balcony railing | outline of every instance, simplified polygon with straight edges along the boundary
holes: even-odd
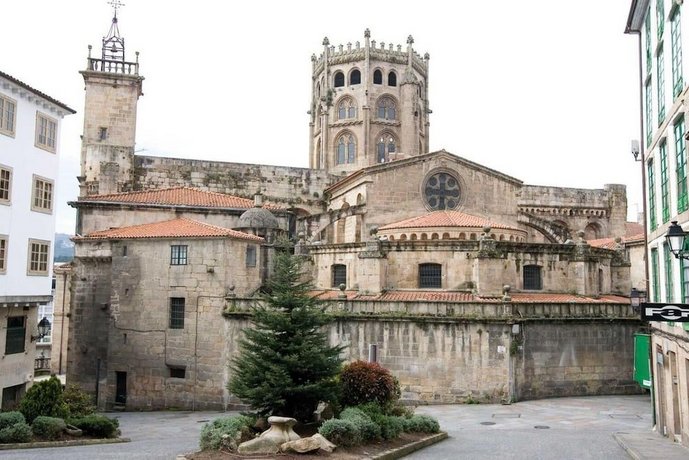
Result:
[[[100,72],[115,73],[138,76],[139,68],[138,62],[128,62],[104,59],[88,58],[87,66],[87,70]]]
[[[35,359],[34,372],[45,371],[49,371],[50,369],[50,358],[48,357],[40,357]]]

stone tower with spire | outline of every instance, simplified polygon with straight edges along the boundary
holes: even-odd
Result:
[[[310,112],[310,167],[336,174],[350,173],[360,168],[428,152],[429,139],[428,70],[429,54],[421,56],[413,50],[413,38],[409,35],[406,47],[371,40],[370,31],[366,29],[363,43],[331,46],[327,37],[323,41],[323,53],[318,57],[312,55],[312,100]]]
[[[90,44],[86,70],[81,71],[85,84],[85,102],[81,157],[81,173],[79,177],[80,196],[114,193],[129,190],[132,183],[133,165],[138,97],[142,95],[142,83],[144,79],[139,73],[138,51],[134,62],[126,60],[124,39],[120,35],[118,24],[117,9],[120,5],[118,1],[113,1],[114,13],[111,26],[107,35],[103,38],[100,56],[93,58]]]

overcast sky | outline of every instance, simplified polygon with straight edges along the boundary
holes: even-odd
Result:
[[[249,1],[245,2],[125,0],[117,16],[130,61],[139,50],[144,95],[139,101],[136,149],[150,155],[308,167],[308,111],[310,102],[311,53],[321,54],[323,36],[328,36],[331,44],[363,41],[364,30],[370,27],[372,40],[404,45],[410,33],[419,54],[429,53],[430,150],[442,149],[492,168],[530,184],[602,189],[604,184],[617,183],[627,185],[630,219],[641,210],[641,170],[630,154],[630,140],[639,138],[637,38],[623,33],[631,0],[413,1]],[[110,27],[112,10],[105,0],[25,0],[3,2],[0,35],[0,69],[76,109],[78,114],[64,118],[60,142],[61,166],[57,197],[57,231],[73,233],[75,212],[64,203],[76,199],[83,112],[83,79],[77,72],[85,68],[89,43],[99,55],[101,40]]]

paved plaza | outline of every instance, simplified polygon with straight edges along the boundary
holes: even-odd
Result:
[[[522,402],[509,405],[462,405],[420,406],[416,412],[435,416],[451,438],[406,457],[413,460],[428,459],[496,459],[601,459],[610,460],[636,458],[672,460],[689,457],[689,450],[680,447],[652,432],[651,402],[649,396],[601,396],[596,397],[564,398]],[[108,414],[119,419],[123,436],[132,439],[127,443],[59,448],[0,451],[0,459],[19,460],[36,460],[149,459],[173,459],[179,454],[192,452],[198,449],[199,433],[205,422],[219,416],[233,414],[216,412],[134,412]]]

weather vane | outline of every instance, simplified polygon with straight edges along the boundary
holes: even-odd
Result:
[[[110,1],[106,3],[110,5],[113,6],[115,18],[116,17],[118,8],[125,6],[120,0],[110,0]]]

